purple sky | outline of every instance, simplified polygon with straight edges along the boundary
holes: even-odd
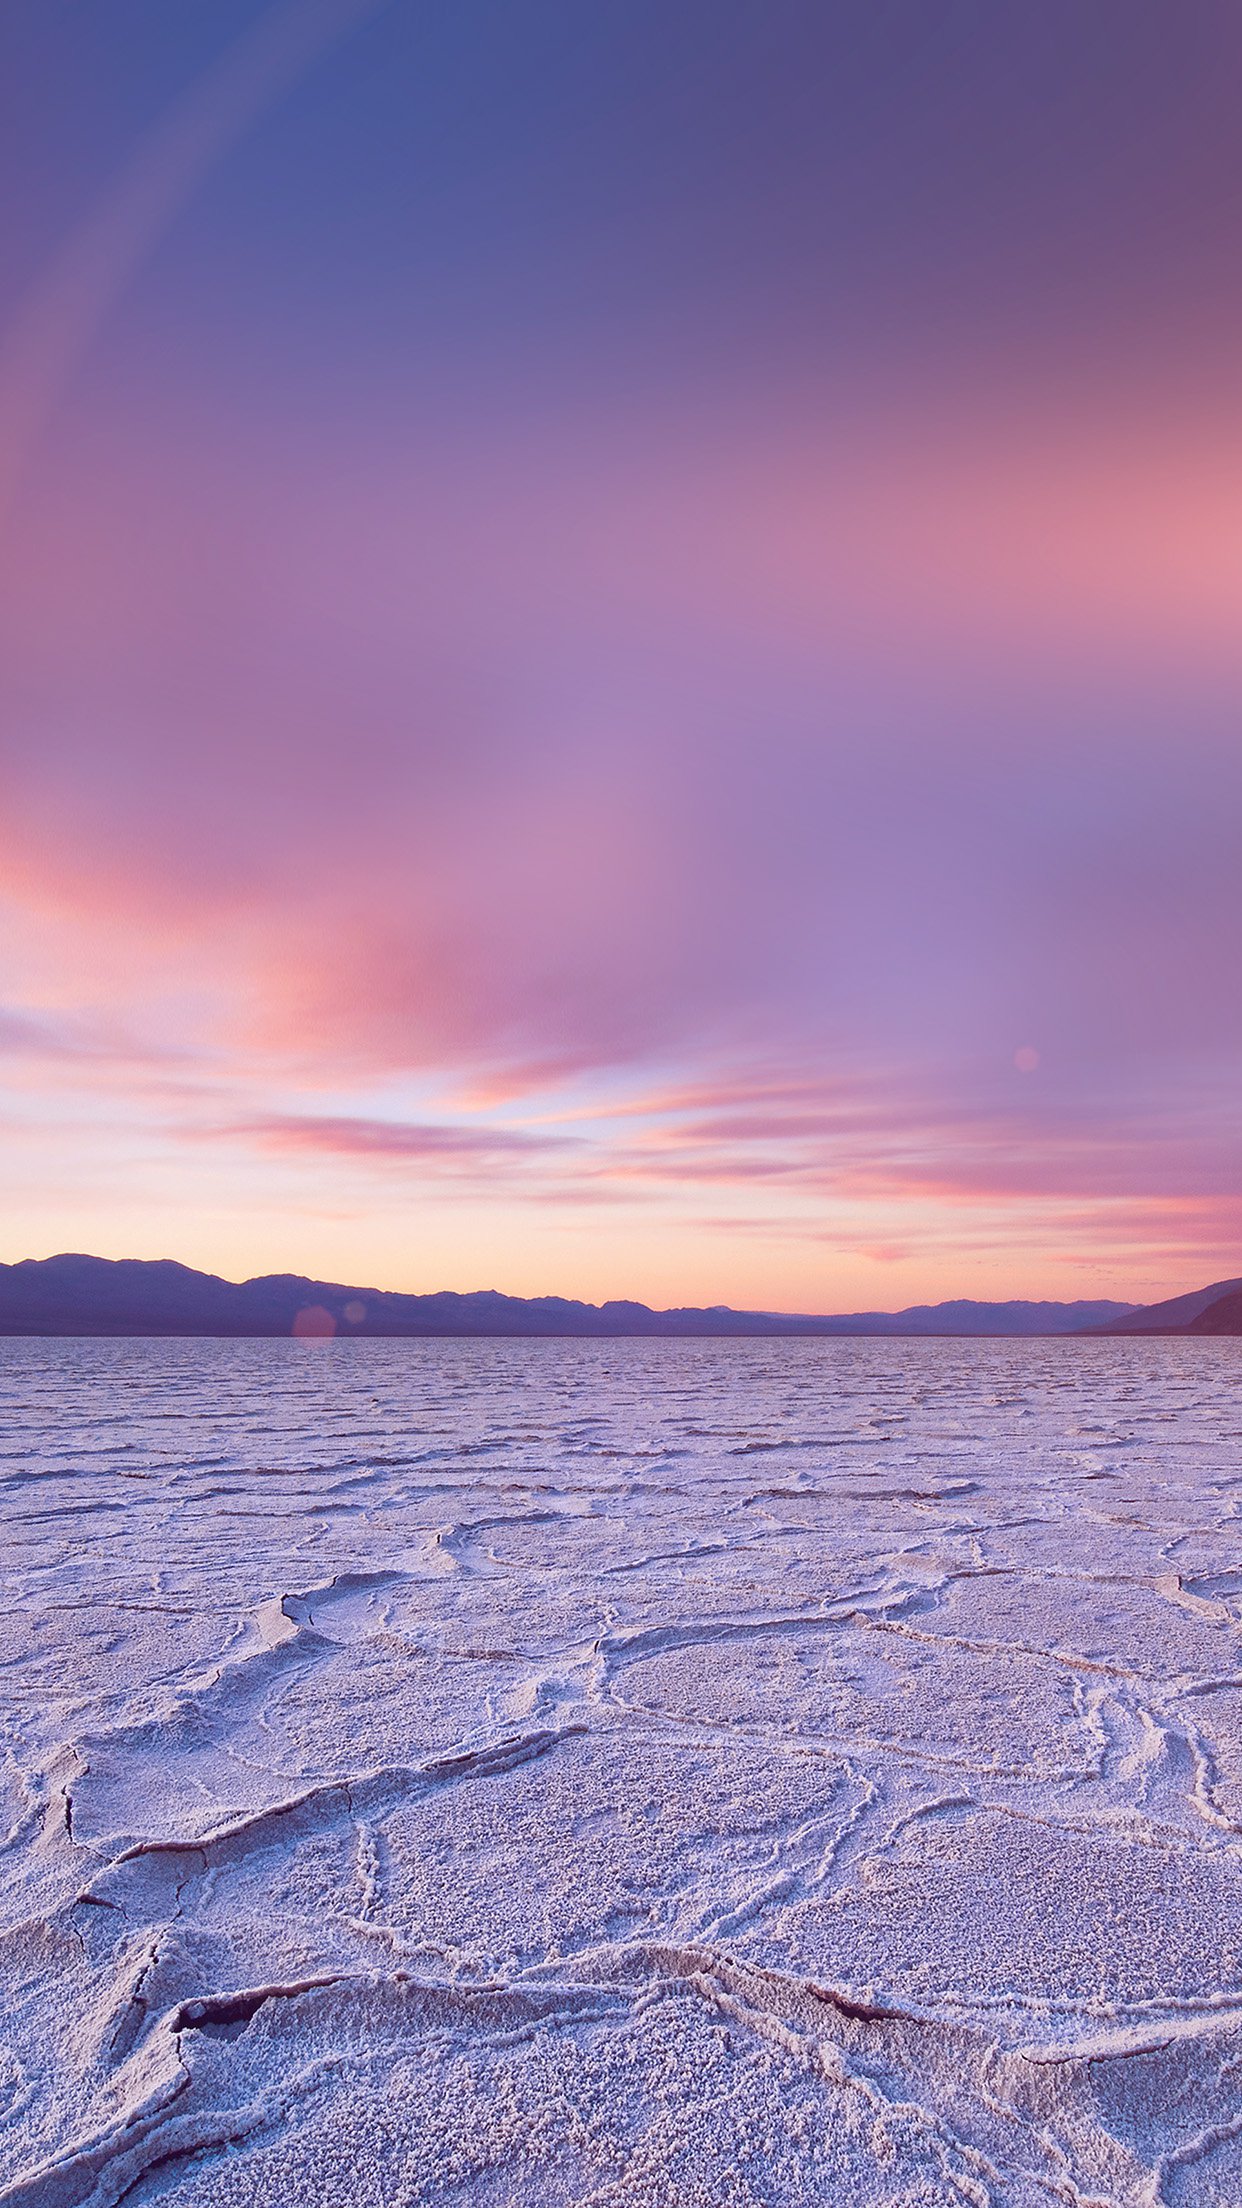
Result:
[[[1242,133],[1242,17],[1231,5],[621,4],[200,0],[50,0],[8,10],[0,293],[0,1019],[3,1258],[73,1247],[422,1288],[450,1285],[825,1309],[961,1294],[1154,1295],[1242,1269]]]

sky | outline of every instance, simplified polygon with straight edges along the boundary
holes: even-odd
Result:
[[[1214,0],[591,0],[0,0],[0,1259],[73,1249],[422,1290],[453,1287],[809,1310],[888,1308],[952,1295],[1156,1298],[1242,1269],[1242,11]]]

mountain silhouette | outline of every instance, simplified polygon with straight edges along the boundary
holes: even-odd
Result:
[[[963,1336],[1067,1334],[1101,1326],[1132,1308],[1116,1301],[986,1303],[960,1299],[893,1312],[809,1315],[734,1310],[725,1306],[655,1310],[639,1302],[620,1300],[597,1305],[553,1296],[522,1298],[491,1290],[408,1294],[275,1274],[234,1283],[169,1260],[109,1260],[77,1253],[0,1265],[0,1335],[252,1336],[655,1336],[942,1335]]]
[[[1108,1334],[1226,1334],[1242,1332],[1242,1277],[1219,1282],[1152,1305],[1135,1307],[1097,1329]]]
[[[1242,1290],[1235,1290],[1216,1299],[1195,1317],[1186,1329],[1188,1333],[1199,1335],[1242,1335]]]

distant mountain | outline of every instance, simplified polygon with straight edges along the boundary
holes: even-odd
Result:
[[[1114,1301],[1041,1302],[1019,1300],[997,1303],[957,1299],[934,1305],[913,1306],[894,1313],[871,1312],[827,1317],[794,1322],[814,1330],[836,1334],[994,1336],[1067,1335],[1098,1328],[1107,1322],[1097,1312],[1113,1319],[1134,1307]]]
[[[703,1336],[949,1335],[960,1336],[1067,1334],[1101,1326],[1132,1308],[1119,1302],[1012,1302],[993,1304],[959,1300],[897,1312],[823,1316],[737,1311],[724,1306],[656,1311],[638,1302],[612,1301],[599,1306],[555,1297],[519,1298],[492,1291],[411,1295],[274,1274],[236,1284],[168,1260],[106,1260],[80,1254],[0,1265],[0,1335],[271,1336],[330,1334],[373,1336]]]
[[[1242,1288],[1221,1296],[1211,1303],[1192,1320],[1186,1330],[1190,1335],[1223,1335],[1242,1336]]]
[[[1227,1280],[1151,1305],[1131,1308],[1127,1313],[1106,1323],[1100,1330],[1110,1334],[1229,1333],[1242,1331],[1242,1324],[1230,1322],[1230,1310],[1218,1311],[1217,1307],[1223,1305],[1236,1309],[1242,1299],[1242,1278]]]

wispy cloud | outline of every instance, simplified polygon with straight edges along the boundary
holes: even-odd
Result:
[[[268,1114],[188,1129],[195,1139],[233,1139],[286,1155],[309,1155],[387,1164],[413,1165],[433,1171],[461,1171],[484,1176],[564,1158],[578,1147],[570,1136],[543,1136],[521,1130],[302,1113]]]

